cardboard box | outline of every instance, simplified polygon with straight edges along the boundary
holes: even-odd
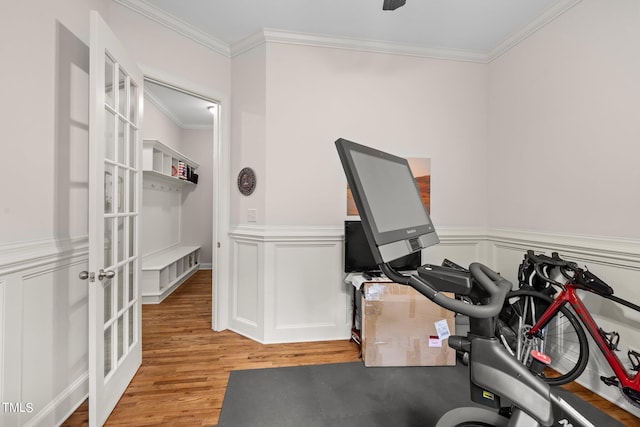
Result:
[[[454,313],[437,305],[409,286],[392,283],[377,282],[363,284],[361,329],[362,339],[362,355],[365,366],[453,366],[456,362],[456,351],[448,347],[446,336],[455,334],[455,322]]]

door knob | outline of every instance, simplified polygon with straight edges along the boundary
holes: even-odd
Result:
[[[106,270],[100,269],[97,276],[98,280],[102,281],[102,280],[106,278],[110,279],[114,277],[115,277],[115,271],[110,270]]]

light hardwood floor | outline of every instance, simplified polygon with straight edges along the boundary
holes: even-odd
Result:
[[[143,359],[141,367],[107,421],[106,426],[215,426],[218,422],[230,371],[234,370],[359,361],[357,345],[348,341],[263,345],[229,331],[215,332],[211,330],[211,271],[199,271],[162,303],[157,305],[143,305]],[[628,426],[640,426],[639,419],[578,385],[574,385],[570,388],[582,398],[605,411]],[[63,426],[88,426],[88,406],[86,401],[66,421]]]

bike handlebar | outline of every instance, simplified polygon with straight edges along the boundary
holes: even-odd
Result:
[[[532,250],[528,250],[526,256],[532,260],[536,264],[543,264],[553,266],[562,267],[566,267],[572,270],[578,268],[576,262],[567,261],[561,258],[557,252],[553,252],[551,257],[544,254],[540,254],[536,255]]]
[[[562,259],[557,252],[553,252],[551,257],[544,254],[540,254],[536,255],[532,250],[528,250],[526,256],[533,264],[534,270],[539,277],[550,284],[562,287],[565,285],[549,277],[549,275],[543,271],[543,267],[558,267],[562,275],[569,280],[573,279],[573,275],[568,274],[567,271],[580,274],[583,270],[579,268],[575,262],[567,261]]]
[[[483,264],[477,263],[472,263],[469,268],[471,275],[480,286],[484,290],[489,294],[489,303],[482,305],[473,305],[447,296],[439,291],[426,280],[416,275],[407,276],[396,272],[387,264],[383,264],[380,266],[385,275],[396,282],[409,285],[428,298],[440,306],[449,310],[466,315],[473,318],[488,318],[493,317],[499,314],[503,306],[507,294],[512,288],[512,284],[495,272]]]
[[[553,285],[556,285],[564,289],[566,285],[552,279],[543,271],[543,267],[559,267],[561,274],[570,282],[575,285],[604,296],[610,296],[614,294],[614,290],[605,282],[587,269],[580,268],[577,263],[561,259],[557,252],[553,253],[551,258],[543,254],[535,255],[530,249],[525,256],[532,261],[536,274],[545,281]]]

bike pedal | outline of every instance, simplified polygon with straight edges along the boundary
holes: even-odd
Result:
[[[617,386],[620,384],[615,376],[609,377],[601,376],[600,379],[608,386]]]
[[[605,340],[606,341],[609,348],[614,351],[621,351],[618,347],[620,336],[618,335],[620,334],[615,331],[611,332],[610,333],[605,331],[601,328],[599,328],[599,331],[601,335]]]
[[[631,369],[634,371],[640,371],[640,353],[637,352],[633,350],[629,350],[628,353],[628,357],[631,363],[632,367]]]

